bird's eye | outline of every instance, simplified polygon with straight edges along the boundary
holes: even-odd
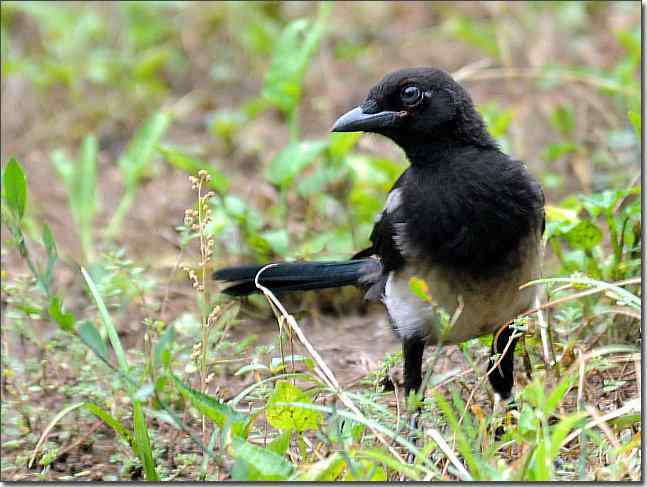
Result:
[[[413,85],[410,85],[403,88],[401,92],[401,98],[402,102],[406,105],[413,105],[417,103],[420,99],[422,95],[421,91],[418,87]]]

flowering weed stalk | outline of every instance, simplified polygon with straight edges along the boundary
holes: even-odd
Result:
[[[207,284],[208,267],[212,256],[215,241],[213,237],[208,234],[207,227],[211,220],[211,210],[209,206],[209,199],[215,195],[211,190],[203,194],[204,188],[211,179],[207,171],[201,169],[196,177],[191,175],[189,179],[193,190],[198,192],[197,209],[187,209],[185,213],[184,222],[187,227],[196,232],[200,242],[200,260],[194,269],[185,265],[184,269],[188,274],[194,288],[199,294],[201,318],[201,341],[193,346],[192,358],[195,362],[200,375],[200,389],[203,393],[207,393],[207,388],[214,374],[208,375],[207,364],[207,357],[209,333],[217,321],[221,310],[219,305],[215,307],[209,312],[210,300]],[[206,417],[202,414],[202,428],[203,442],[207,443],[208,439],[206,428]]]

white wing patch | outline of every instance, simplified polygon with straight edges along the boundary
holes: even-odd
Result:
[[[402,196],[400,188],[396,188],[391,191],[388,196],[386,202],[384,211],[387,213],[391,213],[395,211],[402,203]]]
[[[401,190],[397,188],[391,191],[388,195],[383,211],[379,213],[375,216],[374,223],[375,224],[382,220],[382,219],[386,213],[391,213],[397,209],[402,203],[402,199]]]
[[[406,230],[406,223],[399,222],[393,224],[394,230],[395,231],[392,238],[395,245],[400,252],[404,257],[411,257],[415,256],[415,252],[408,238]]]

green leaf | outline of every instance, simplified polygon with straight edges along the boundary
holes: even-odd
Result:
[[[601,192],[595,193],[581,197],[582,203],[584,207],[593,217],[597,217],[601,213],[611,213],[620,199],[625,195],[625,190],[607,190]]]
[[[231,140],[234,135],[243,127],[248,120],[248,118],[244,112],[238,110],[234,111],[227,109],[219,110],[214,113],[210,123],[210,131],[217,136],[227,141]]]
[[[42,240],[47,253],[47,264],[43,279],[48,289],[51,289],[53,278],[53,269],[58,257],[56,245],[53,235],[50,228],[46,223],[43,226]]]
[[[263,238],[269,245],[269,246],[274,253],[282,257],[287,255],[289,248],[289,235],[286,229],[277,229],[275,230],[271,230],[261,233],[259,236]]]
[[[424,463],[425,467],[435,471],[439,474],[434,464],[425,457],[420,457],[420,450],[404,436],[388,428],[381,423],[363,416],[364,415],[357,415],[348,411],[315,404],[309,404],[302,402],[292,402],[290,403],[281,403],[287,406],[291,406],[296,408],[305,409],[322,413],[334,415],[357,422],[381,433],[407,449],[418,457],[421,463]],[[312,380],[311,376],[305,376],[302,378]],[[238,395],[242,397],[242,393]]]
[[[608,424],[619,430],[635,425],[640,424],[641,420],[641,414],[627,414],[610,420],[609,419]]]
[[[136,391],[134,395],[134,399],[141,401],[145,401],[152,396],[155,391],[155,385],[150,382],[146,382]],[[163,384],[157,384],[161,386],[157,390],[163,390]]]
[[[137,400],[133,400],[133,416],[134,436],[136,447],[136,451],[142,462],[147,481],[159,481],[159,477],[156,471],[146,423],[146,419],[143,412],[141,401]]]
[[[280,381],[276,383],[274,391],[266,407],[266,416],[269,423],[274,427],[281,430],[294,430],[300,432],[310,429],[317,429],[323,420],[323,415],[319,412],[292,406],[281,406],[276,403],[291,403],[296,402],[306,404],[312,404],[312,402],[306,393],[290,383],[286,381]]]
[[[350,468],[342,480],[345,481],[365,481],[384,482],[387,480],[386,473],[382,467],[369,460],[361,460],[358,462],[354,462],[355,471],[359,475],[356,477],[353,472]]]
[[[638,140],[640,140],[642,132],[641,123],[641,114],[633,111],[629,111],[628,113],[628,117],[631,122],[637,137],[640,139]]]
[[[519,431],[524,438],[529,441],[535,437],[540,426],[539,421],[534,409],[526,404],[524,404],[521,409],[519,417],[518,427]]]
[[[178,148],[169,146],[163,146],[158,148],[168,162],[175,167],[190,175],[194,176],[201,170],[206,170],[212,179],[208,182],[209,187],[221,193],[225,193],[229,187],[229,180],[224,174],[211,164],[193,157],[182,150]]]
[[[123,155],[119,158],[118,163],[125,181],[127,188],[131,188],[137,184],[148,168],[156,147],[165,133],[170,123],[171,119],[170,115],[162,112],[157,112],[147,120],[145,124],[139,128],[132,139]]]
[[[74,196],[70,193],[70,198],[77,221],[79,225],[84,254],[87,259],[92,259],[94,253],[92,239],[92,226],[97,204],[97,163],[98,143],[96,137],[90,135],[85,138],[82,146],[80,158],[80,167],[78,171],[74,185]]]
[[[582,220],[563,234],[570,245],[574,248],[590,250],[601,242],[603,237],[602,232],[594,223],[588,220]]]
[[[550,394],[546,400],[543,410],[544,415],[547,417],[551,415],[555,410],[561,401],[572,385],[573,379],[571,376],[567,376],[552,390]]]
[[[614,284],[586,277],[570,277],[562,278],[558,277],[556,278],[547,278],[531,281],[527,284],[533,285],[549,283],[567,283],[573,285],[584,284],[596,288],[598,292],[606,291],[617,295],[617,300],[622,300],[628,305],[638,310],[641,310],[641,301],[640,297],[626,290],[620,286],[614,285]]]
[[[246,480],[250,481],[255,480],[285,480],[289,478],[294,469],[293,465],[280,455],[271,450],[259,447],[237,437],[233,437],[231,444],[232,455],[237,461],[242,460],[246,468],[243,470],[239,469],[234,477],[232,472],[233,480],[241,481]],[[240,474],[244,472],[244,477]]]
[[[481,471],[481,463],[474,454],[472,447],[463,432],[462,426],[459,424],[453,409],[442,395],[434,390],[433,396],[435,401],[439,408],[443,413],[452,431],[456,437],[456,446],[458,450],[464,458],[470,469],[470,473],[475,479],[479,478]]]
[[[544,388],[542,384],[539,380],[534,380],[523,389],[520,395],[526,400],[533,406],[542,410],[545,402],[545,393]]]
[[[545,210],[546,216],[546,220],[552,222],[554,221],[557,222],[570,224],[578,222],[577,211],[571,209],[554,206],[550,205],[546,205]]]
[[[107,346],[95,326],[90,321],[83,321],[78,328],[78,334],[81,339],[94,353],[106,363],[110,365],[109,355]]]
[[[288,430],[283,432],[271,442],[267,446],[268,449],[282,456],[286,453],[288,448],[292,432]]]
[[[75,318],[73,313],[64,311],[63,308],[61,299],[57,296],[53,296],[50,300],[48,311],[49,315],[61,328],[63,330],[67,332],[74,332]]]
[[[79,215],[79,222],[85,225],[91,224],[96,204],[97,155],[98,151],[98,142],[95,136],[89,134],[84,140],[81,149],[79,166],[75,183],[75,188],[78,193],[78,203],[84,206],[76,208]]]
[[[425,280],[414,276],[409,279],[409,290],[420,299],[427,302],[432,302],[432,297],[429,292],[429,288]]]
[[[295,109],[301,97],[302,85],[307,67],[317,48],[325,27],[325,23],[332,7],[327,2],[321,3],[317,21],[312,25],[306,19],[298,19],[288,24],[280,35],[275,44],[271,63],[265,77],[262,93],[263,97],[286,114]]]
[[[293,178],[314,161],[317,156],[326,148],[328,142],[322,141],[300,141],[288,145],[275,156],[266,170],[265,175],[266,179],[272,183],[282,187],[286,187],[292,182]]]
[[[458,39],[482,50],[489,55],[497,59],[499,56],[499,48],[497,42],[497,37],[492,23],[480,22],[464,15],[453,15],[442,25],[445,32],[456,37]]]
[[[347,155],[350,151],[357,143],[362,134],[361,132],[336,132],[329,135],[329,151],[332,159],[340,159]]]
[[[91,277],[83,267],[81,267],[81,271],[99,311],[101,318],[106,330],[117,360],[120,370],[124,375],[128,375],[128,364],[125,353],[120,340],[115,326],[102,298]]]
[[[551,113],[550,121],[552,125],[563,137],[571,134],[575,127],[575,116],[572,109],[564,105],[560,105]]]
[[[576,427],[577,423],[583,420],[587,416],[585,412],[577,412],[560,420],[560,422],[552,428],[551,441],[551,447],[550,458],[552,462],[559,454],[560,448],[567,435]]]
[[[154,362],[156,367],[164,366],[165,367],[169,367],[171,355],[169,348],[175,339],[175,329],[173,325],[169,325],[156,344],[154,350]]]
[[[97,204],[96,188],[98,143],[96,137],[89,134],[84,140],[77,160],[73,161],[67,158],[61,149],[52,152],[51,159],[58,173],[66,187],[71,212],[78,227],[84,254],[89,260],[93,257],[92,234],[92,225]]]
[[[69,159],[61,149],[57,149],[51,152],[51,160],[56,170],[66,186],[70,199],[72,196],[71,190],[72,191],[74,185],[75,169],[75,163]]]
[[[246,437],[247,433],[247,429],[250,423],[250,419],[244,414],[236,411],[230,406],[183,383],[177,376],[172,375],[177,388],[183,396],[189,399],[195,408],[214,422],[222,429],[226,427],[230,427],[233,434],[237,436]]]
[[[3,177],[3,191],[6,203],[9,208],[20,221],[24,215],[27,197],[27,180],[23,169],[15,157],[11,157],[5,167]]]
[[[239,458],[235,460],[234,464],[231,469],[230,475],[232,480],[239,482],[254,481],[263,480],[263,476],[254,466],[254,465],[242,458]]]
[[[45,223],[43,226],[43,235],[42,233],[43,245],[45,246],[48,256],[51,260],[55,260],[57,257],[57,250],[55,242],[53,235],[49,226]]]
[[[242,367],[237,371],[233,374],[237,376],[241,375],[257,370],[269,370],[269,369],[266,365],[258,363],[251,363],[253,364],[248,364]]]
[[[548,453],[546,443],[540,439],[534,451],[533,458],[533,463],[531,471],[533,476],[528,480],[539,481],[547,481],[551,480],[552,466],[552,462]]]
[[[307,469],[293,480],[299,481],[316,482],[331,482],[336,480],[343,472],[346,467],[346,462],[343,457],[339,452],[335,452],[326,458],[306,467]]]
[[[109,426],[120,436],[135,450],[135,446],[134,439],[130,431],[117,419],[107,411],[96,404],[91,402],[85,402],[83,405],[86,409],[96,416]]]
[[[308,356],[298,355],[288,355],[284,357],[275,357],[271,359],[270,366],[270,372],[275,373],[280,372],[289,366],[294,362],[301,362],[305,364],[308,369],[313,369],[315,365],[314,360]]]
[[[504,138],[508,133],[509,127],[513,120],[513,113],[511,109],[502,109],[497,102],[491,102],[481,106],[477,107],[479,112],[482,114],[487,126],[488,130],[492,135],[496,139]]]
[[[402,463],[401,461],[396,460],[393,456],[382,449],[372,448],[363,448],[357,452],[358,457],[365,457],[379,462],[399,473],[403,474],[411,480],[420,480],[419,466]]]
[[[328,163],[317,166],[311,173],[306,176],[299,178],[297,189],[298,194],[306,200],[312,197],[324,199],[322,193],[325,193],[327,185],[337,182],[345,181],[348,176],[349,172],[347,167]],[[336,200],[333,201],[338,204]]]
[[[548,162],[552,162],[559,159],[568,154],[574,153],[578,150],[579,146],[574,143],[570,142],[563,142],[549,145],[547,149],[543,152],[541,157]]]

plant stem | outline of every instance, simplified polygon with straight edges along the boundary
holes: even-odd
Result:
[[[105,232],[105,238],[109,240],[113,240],[117,233],[121,225],[123,219],[127,214],[135,199],[136,190],[127,187],[113,216]]]
[[[201,272],[201,279],[199,291],[202,295],[201,311],[202,315],[201,320],[202,326],[200,372],[200,389],[202,393],[206,393],[207,359],[208,333],[208,315],[205,310],[208,305],[208,297],[206,291],[206,268],[207,252],[204,231],[204,208],[201,190],[203,181],[201,177],[198,184],[198,218],[200,245],[201,260],[200,264]],[[206,416],[202,413],[202,439],[203,443],[207,443]]]
[[[289,140],[291,144],[299,140],[298,109],[296,105],[288,114],[288,118]]]

